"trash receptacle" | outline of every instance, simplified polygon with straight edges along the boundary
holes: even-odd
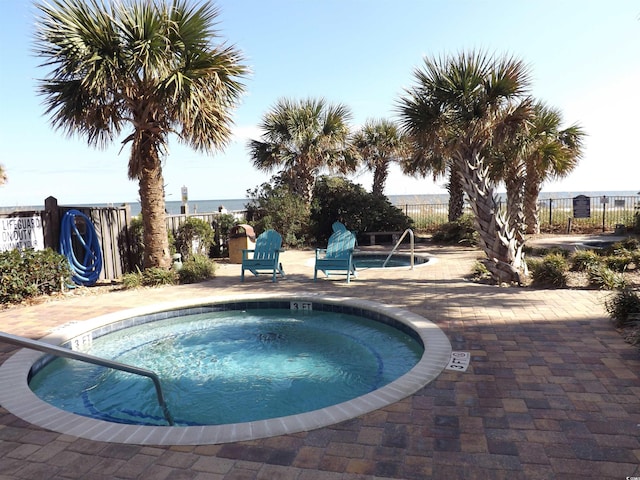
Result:
[[[253,249],[255,246],[255,234],[253,229],[250,225],[244,224],[233,226],[229,233],[228,247],[229,253],[229,263],[242,264],[242,250],[247,249]]]
[[[626,228],[624,224],[616,224],[615,227],[614,231],[614,235],[621,236],[626,235]]]

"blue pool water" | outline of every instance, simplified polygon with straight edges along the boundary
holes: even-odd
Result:
[[[382,268],[389,254],[369,254],[355,253],[353,256],[353,262],[355,263],[356,269],[377,268]],[[411,265],[411,258],[410,254],[394,253],[389,260],[384,268],[403,267],[407,267]],[[414,258],[414,265],[421,265],[426,263],[429,261],[428,257],[417,255]]]
[[[128,328],[96,338],[88,353],[155,371],[160,377],[167,403],[177,425],[217,425],[280,417],[314,410],[345,401],[378,389],[406,373],[419,361],[424,351],[422,344],[412,336],[388,324],[349,314],[319,311],[299,312],[283,309],[263,309],[210,312],[171,318]],[[167,425],[158,404],[153,385],[149,380],[122,372],[66,359],[55,359],[39,370],[30,381],[30,387],[40,398],[62,409],[78,414],[113,422],[147,425]]]

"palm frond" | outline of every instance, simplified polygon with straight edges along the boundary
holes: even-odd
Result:
[[[211,2],[125,0],[110,2],[103,0],[52,0],[37,5],[39,13],[34,52],[45,61],[41,64],[50,69],[48,76],[39,82],[39,93],[45,97],[46,110],[55,128],[85,137],[90,145],[105,146],[129,123],[132,127],[132,147],[137,148],[151,140],[156,143],[156,150],[161,151],[166,147],[167,137],[172,132],[177,133],[181,141],[199,150],[210,151],[224,147],[231,135],[232,112],[244,90],[241,78],[248,73],[241,54],[235,47],[223,44],[213,45],[217,38],[216,24],[218,10]]]

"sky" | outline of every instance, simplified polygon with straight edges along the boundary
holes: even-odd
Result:
[[[243,81],[246,91],[233,115],[235,132],[227,148],[210,155],[198,153],[170,138],[169,153],[163,168],[167,201],[181,200],[181,187],[187,186],[189,200],[244,199],[247,191],[269,180],[271,174],[254,169],[247,147],[248,140],[260,138],[259,122],[279,99],[325,98],[329,103],[343,103],[351,109],[353,129],[376,117],[397,120],[397,103],[407,88],[414,86],[414,71],[428,58],[479,49],[499,56],[511,55],[525,62],[531,70],[531,96],[563,112],[564,125],[579,124],[587,134],[583,156],[577,169],[564,180],[544,183],[544,192],[613,191],[640,191],[640,155],[636,140],[640,134],[640,2],[634,0],[313,0],[217,0],[220,41],[231,43],[241,50],[252,73]],[[37,81],[48,73],[32,53],[35,18],[33,2],[25,0],[0,0],[0,161],[8,176],[8,183],[0,187],[0,207],[42,205],[46,197],[55,196],[61,204],[138,202],[138,183],[127,178],[128,148],[121,150],[120,139],[105,151],[89,147],[84,139],[53,130],[36,89]],[[445,179],[407,177],[393,166],[384,192],[388,195],[444,194]],[[352,179],[370,190],[371,175],[359,173]]]

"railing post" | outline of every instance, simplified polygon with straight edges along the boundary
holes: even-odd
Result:
[[[552,211],[553,199],[549,198],[549,227],[552,228]]]
[[[159,405],[170,427],[174,425],[174,421],[166,403],[164,397],[159,377],[155,372],[142,368],[133,366],[110,360],[105,359],[40,341],[21,337],[3,332],[0,332],[0,340],[10,344],[47,353],[51,355],[68,358],[104,367],[111,368],[130,373],[147,377],[153,381]]]

